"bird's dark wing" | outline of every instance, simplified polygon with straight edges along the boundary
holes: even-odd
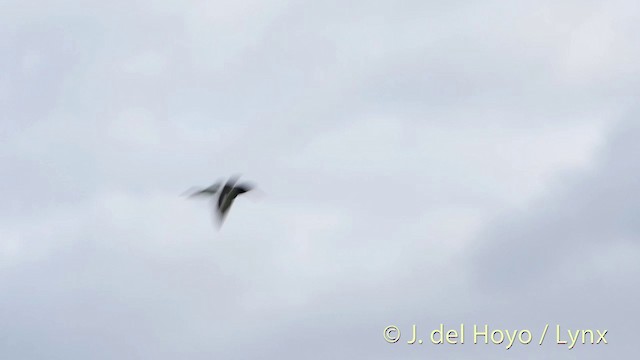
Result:
[[[189,196],[192,197],[207,195],[210,195],[210,193],[205,189],[206,190],[201,190],[193,193]]]
[[[245,193],[253,189],[255,186],[251,184],[246,183],[242,183],[244,184],[236,185],[234,189],[237,194],[240,194]]]
[[[183,193],[183,196],[193,197],[205,195],[210,195],[213,194],[206,189],[196,188],[191,188]]]
[[[221,181],[218,182],[204,189],[199,189],[191,188],[188,192],[192,193],[188,196],[192,197],[202,195],[212,195],[218,192],[219,188],[221,187],[222,183]]]

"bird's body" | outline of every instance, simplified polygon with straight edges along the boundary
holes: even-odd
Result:
[[[219,197],[218,204],[218,210],[221,220],[225,220],[224,219],[230,208],[237,196],[250,190],[252,188],[247,185],[240,185],[236,186],[237,178],[232,178],[225,185]]]
[[[193,193],[191,196],[206,195],[214,195],[219,192],[217,202],[218,224],[221,226],[231,206],[238,195],[249,191],[254,187],[247,184],[236,185],[239,176],[233,176],[226,181],[223,187],[221,181],[220,181],[206,188]],[[222,189],[220,190],[221,185]]]

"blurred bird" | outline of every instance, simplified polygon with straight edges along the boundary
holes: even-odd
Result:
[[[222,181],[219,181],[204,189],[198,190],[192,193],[190,197],[205,195],[214,195],[219,192],[217,204],[218,224],[220,227],[225,219],[231,206],[238,195],[245,193],[253,189],[255,186],[245,183],[241,184],[237,184],[239,176],[235,175],[229,178],[226,183],[222,186]]]
[[[245,193],[253,189],[253,186],[245,183],[245,184],[236,185],[239,176],[232,176],[225,184],[219,196],[218,201],[218,210],[220,221],[223,222],[227,214],[236,197],[241,194]]]

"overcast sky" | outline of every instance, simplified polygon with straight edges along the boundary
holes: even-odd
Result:
[[[640,319],[640,107],[635,106],[640,89],[640,2],[629,0],[585,1],[233,1],[78,1],[2,1],[0,26],[0,359],[139,359],[579,359],[630,358],[637,354],[637,326]],[[237,200],[220,232],[214,227],[211,203],[180,196],[192,186],[204,186],[235,173],[258,185],[262,193],[248,193]],[[534,339],[530,345],[473,345],[473,324],[495,329],[530,330]],[[556,345],[556,323],[567,340],[567,329],[607,330],[607,345]],[[466,324],[465,345],[432,345],[427,336],[442,323],[446,329]],[[391,324],[401,328],[401,339],[393,345],[383,340],[383,329]],[[425,344],[408,345],[414,323]],[[551,324],[544,345],[537,344],[545,324]]]

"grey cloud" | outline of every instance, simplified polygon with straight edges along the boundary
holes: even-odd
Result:
[[[569,179],[558,185],[559,188],[532,204],[530,209],[513,215],[510,219],[498,223],[487,232],[485,241],[480,241],[484,246],[483,251],[477,254],[478,261],[496,266],[488,273],[495,274],[502,269],[511,269],[524,272],[517,276],[527,285],[529,278],[536,279],[535,275],[542,267],[553,268],[565,257],[577,253],[593,244],[607,245],[611,246],[619,242],[637,242],[638,228],[633,214],[637,213],[638,199],[637,179],[639,175],[637,162],[630,155],[639,151],[635,137],[639,130],[635,118],[637,112],[632,112],[626,121],[620,124],[609,140],[608,146],[603,149],[599,155],[594,169]]]
[[[637,301],[637,184],[635,112],[619,122],[636,91],[638,47],[628,40],[638,26],[629,16],[638,6],[627,1],[487,3],[375,2],[157,2],[82,4],[70,0],[50,7],[34,1],[9,3],[0,16],[0,43],[9,49],[0,61],[5,76],[0,77],[0,157],[5,174],[0,181],[0,321],[0,355],[11,359],[262,358],[423,358],[427,357],[506,358],[629,357]],[[383,342],[382,331],[386,325],[436,327],[441,321],[448,325],[486,323],[492,326],[539,329],[548,321],[576,327],[608,327],[612,341],[607,347],[584,347],[570,351],[552,344],[523,346],[507,351],[498,346],[418,347]],[[210,204],[179,197],[190,186],[205,185],[231,173],[240,173],[263,189],[264,197],[238,199],[221,233],[213,230]]]

